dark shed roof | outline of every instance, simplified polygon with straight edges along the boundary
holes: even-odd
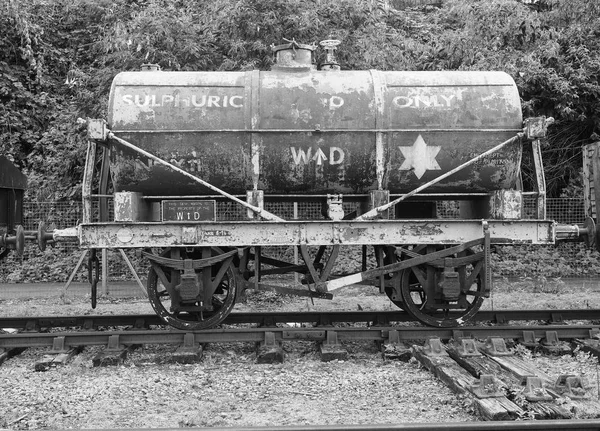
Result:
[[[4,156],[0,156],[0,189],[14,189],[25,190],[27,187],[27,179],[25,175],[19,171],[15,165]]]

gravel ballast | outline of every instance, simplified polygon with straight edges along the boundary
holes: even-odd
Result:
[[[69,364],[42,372],[35,372],[35,364],[47,351],[43,349],[30,349],[0,365],[0,428],[17,429],[204,427],[221,426],[393,424],[415,422],[462,422],[479,420],[469,399],[455,394],[415,361],[404,362],[385,360],[373,343],[348,343],[348,360],[321,362],[315,342],[284,343],[286,358],[283,364],[257,364],[254,344],[217,344],[207,346],[199,363],[177,364],[168,362],[173,347],[149,346],[133,351],[122,365],[92,368],[92,358],[102,349],[95,347],[86,349]],[[90,308],[89,298],[71,298],[65,301],[57,297],[1,300],[0,305],[3,316],[147,313],[152,311],[147,300],[100,297],[96,311]],[[316,310],[396,309],[385,296],[358,286],[339,291],[333,301],[311,301],[268,295],[250,295],[248,302],[235,306],[237,311]],[[484,308],[566,308],[583,306],[598,307],[597,294],[560,285],[548,292],[534,293],[519,284],[497,290]],[[597,394],[598,366],[595,358],[579,354],[576,358],[569,356],[549,358],[534,355],[528,357],[553,378],[568,371],[583,374],[593,386],[592,393]]]
[[[0,400],[0,427],[15,429],[98,428],[129,428],[287,425],[368,424],[463,421],[477,420],[470,410],[469,403],[458,397],[414,362],[383,361],[377,352],[360,351],[347,361],[320,362],[315,351],[306,346],[305,351],[289,353],[284,364],[255,364],[253,349],[233,346],[206,350],[202,363],[192,364],[156,363],[168,358],[168,351],[135,351],[123,365],[104,368],[91,368],[91,357],[98,349],[90,349],[77,357],[71,364],[44,372],[34,372],[34,364],[42,352],[33,350],[11,359],[0,368],[0,385],[4,390]]]

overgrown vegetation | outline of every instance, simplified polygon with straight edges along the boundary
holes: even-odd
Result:
[[[227,70],[268,69],[272,63],[270,45],[291,38],[307,43],[335,37],[344,42],[338,56],[345,69],[422,70],[505,70],[515,79],[522,96],[525,115],[545,115],[557,118],[545,153],[549,194],[556,197],[580,176],[580,146],[598,139],[600,82],[600,4],[583,0],[553,0],[543,2],[544,8],[530,8],[516,0],[446,0],[439,9],[430,7],[419,10],[382,10],[369,1],[227,0],[0,0],[0,144],[2,151],[27,173],[30,182],[29,199],[50,200],[78,198],[85,148],[84,132],[75,120],[80,117],[104,117],[110,81],[118,71],[136,69],[143,63],[159,63],[166,70]]]

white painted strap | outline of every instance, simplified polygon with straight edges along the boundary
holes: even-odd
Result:
[[[326,283],[327,288],[327,292],[330,292],[352,284],[358,283],[364,281],[363,277],[361,273],[349,275],[337,279],[331,280]]]
[[[378,214],[411,197],[425,189],[441,181],[459,171],[473,164],[487,156],[495,152],[521,138],[525,135],[521,132],[515,136],[490,149],[470,160],[427,183],[420,186],[408,193],[384,205],[375,208],[352,220],[357,221],[364,221],[369,220],[377,216]]]
[[[269,221],[273,221],[284,222],[285,220],[265,210],[250,204],[226,192],[199,178],[168,162],[116,136],[110,131],[107,138],[114,140],[122,145],[135,151],[162,165],[166,166],[179,173],[193,180],[231,200],[253,211],[263,218]]]

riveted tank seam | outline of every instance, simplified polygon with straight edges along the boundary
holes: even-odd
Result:
[[[377,130],[375,133],[376,157],[377,190],[382,190],[386,164],[385,159],[384,136],[380,129],[384,129],[389,124],[385,124],[385,120],[384,77],[378,70],[370,70],[371,79],[373,84],[373,93],[375,117],[375,129]]]

